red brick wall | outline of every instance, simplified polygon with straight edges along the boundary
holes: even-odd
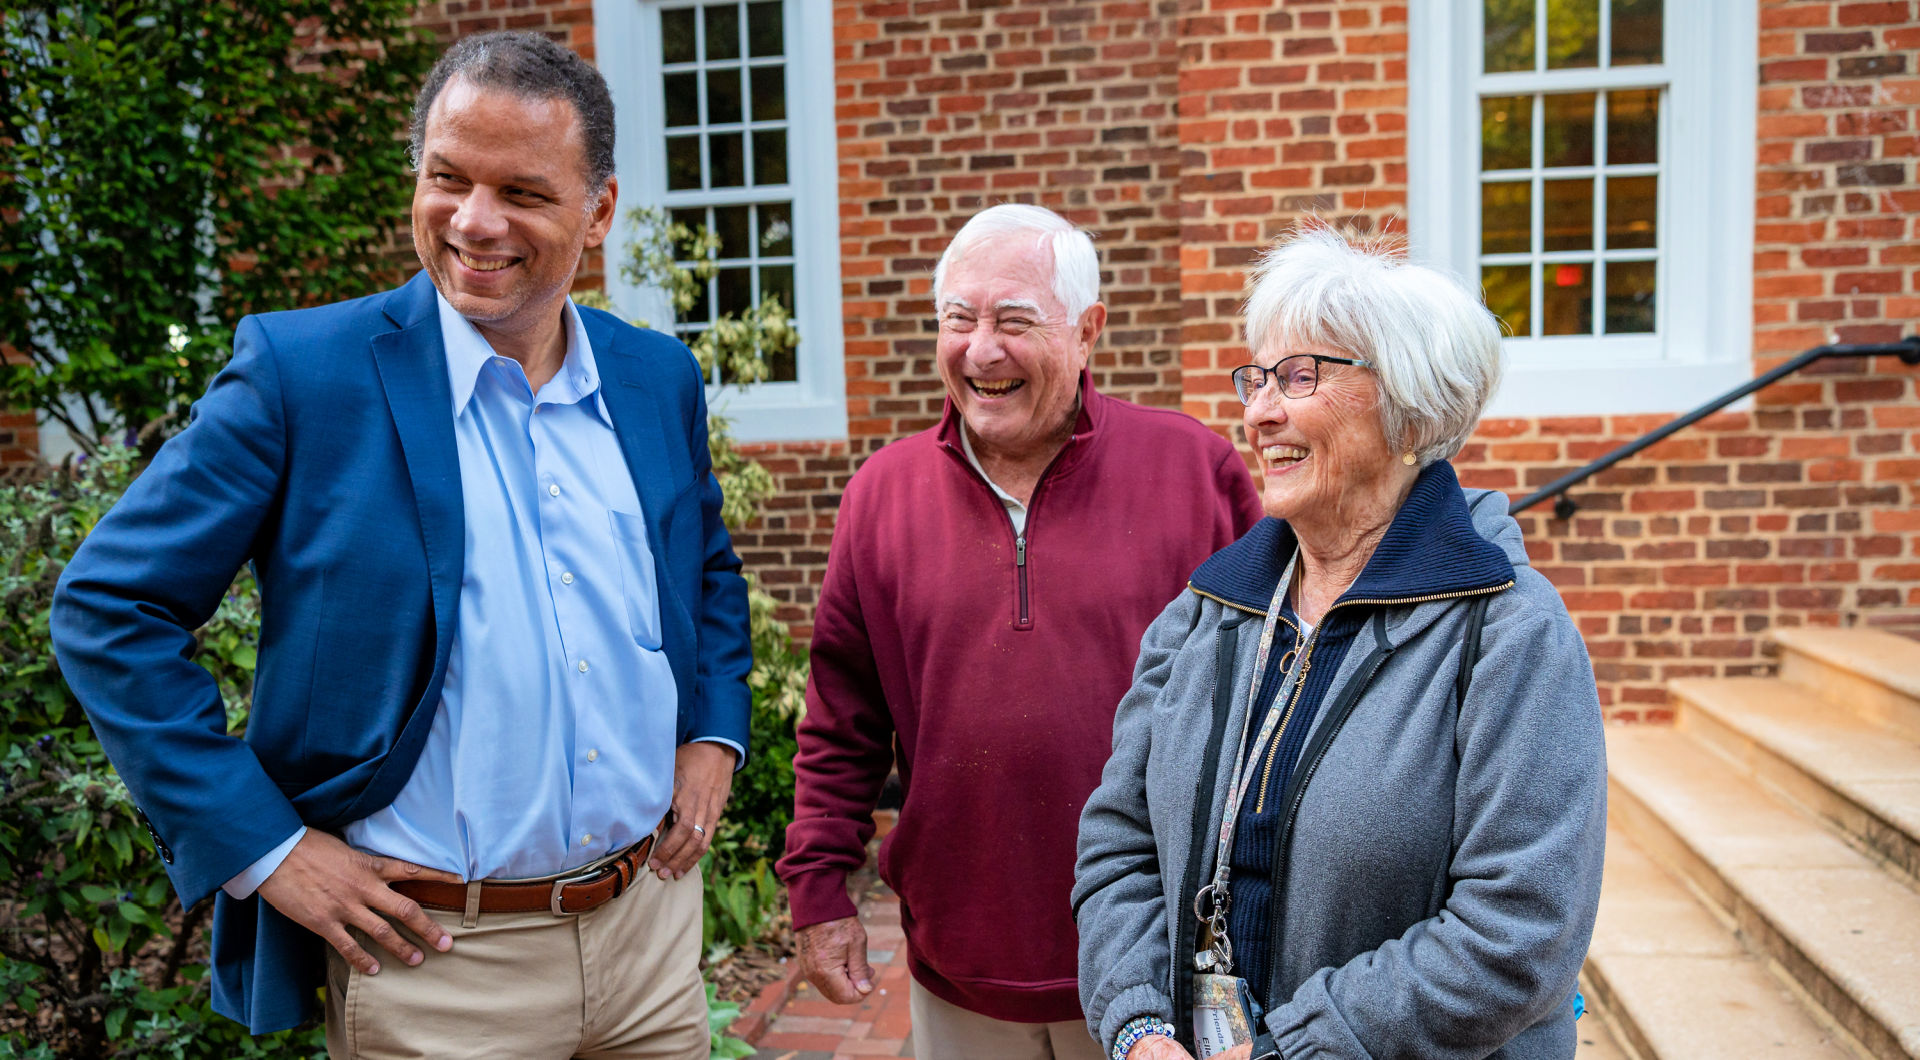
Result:
[[[1521,516],[1533,562],[1557,584],[1587,639],[1610,716],[1662,718],[1667,677],[1768,672],[1762,634],[1775,624],[1874,624],[1920,632],[1920,412],[1912,370],[1888,360],[1835,363],[1762,392],[1753,411],[1719,415],[1576,489],[1581,510],[1571,522],[1553,519],[1543,505]],[[1362,232],[1395,227],[1404,198],[1405,5],[1390,3],[1306,4],[1259,0],[1203,0],[1183,23],[1180,76],[1186,321],[1183,389],[1187,411],[1224,427],[1239,420],[1222,369],[1243,359],[1235,326],[1247,252],[1309,211]],[[1917,4],[1766,1],[1762,4],[1754,327],[1759,370],[1824,341],[1887,341],[1912,330],[1920,311],[1916,112]],[[1522,494],[1670,419],[1667,415],[1488,420],[1458,460],[1467,483]]]
[[[1765,392],[1751,411],[1721,414],[1576,490],[1581,512],[1566,522],[1539,507],[1521,517],[1534,561],[1560,588],[1594,655],[1603,701],[1614,718],[1662,718],[1667,677],[1767,672],[1762,634],[1776,624],[1861,622],[1920,631],[1920,412],[1912,370],[1891,361],[1834,363]],[[1016,130],[1042,126],[1049,95],[1028,82],[1066,63],[1065,85],[1087,80],[1077,42],[1044,38],[1105,7],[1064,2],[977,10],[954,3],[837,4],[844,251],[852,440],[847,449],[772,453],[794,488],[752,559],[771,564],[804,549],[805,572],[780,571],[794,586],[792,613],[805,612],[844,471],[875,444],[932,421],[940,394],[923,321],[928,267],[950,228],[998,189],[1032,196],[1106,232],[1106,249],[1142,241],[1084,209],[1101,182],[1059,187],[1040,158],[1060,149]],[[1406,191],[1406,4],[1385,1],[1189,0],[1142,33],[1158,59],[1143,78],[1152,91],[1177,90],[1176,159],[1165,158],[1167,120],[1138,103],[1149,128],[1142,155],[1158,180],[1146,197],[1178,218],[1178,241],[1152,238],[1156,259],[1175,246],[1179,255],[1133,298],[1178,286],[1178,395],[1187,411],[1235,435],[1240,411],[1227,389],[1224,370],[1244,358],[1237,325],[1245,268],[1254,250],[1308,215],[1371,234],[1400,231]],[[1758,369],[1820,342],[1894,339],[1920,315],[1917,155],[1916,3],[1762,2],[1754,327]],[[1489,420],[1457,461],[1468,482],[1521,494],[1667,420],[1665,415]],[[1163,371],[1144,396],[1155,401],[1167,388]],[[1101,127],[1091,106],[1079,122]]]
[[[1367,0],[835,0],[834,15],[849,439],[754,448],[782,486],[765,519],[737,539],[742,553],[804,636],[841,492],[857,463],[884,443],[934,423],[942,401],[927,300],[933,260],[964,218],[993,201],[1042,202],[1097,232],[1112,320],[1093,367],[1102,388],[1153,405],[1178,405],[1236,437],[1239,409],[1227,389],[1224,370],[1244,357],[1237,326],[1245,266],[1257,248],[1310,214],[1361,232],[1398,232],[1406,202],[1406,3]],[[1522,516],[1534,563],[1557,583],[1588,641],[1611,716],[1660,718],[1669,676],[1763,672],[1770,666],[1761,638],[1774,625],[1867,623],[1920,634],[1920,373],[1892,361],[1833,363],[1765,391],[1751,410],[1721,414],[1576,489],[1581,512],[1566,522],[1539,508]],[[1913,332],[1920,306],[1920,2],[1760,0],[1754,339],[1758,368],[1824,341],[1878,341]],[[1666,420],[1665,415],[1489,420],[1457,461],[1468,483],[1522,493]],[[542,28],[592,58],[591,0],[475,0],[425,5],[420,24],[443,37],[498,27]],[[23,423],[0,422],[0,448],[22,444]],[[584,267],[579,286],[599,286],[598,257]]]
[[[1086,2],[1031,0],[992,5],[954,0],[839,0],[834,4],[843,304],[850,439],[842,444],[764,447],[754,451],[784,488],[765,524],[739,536],[742,553],[803,632],[824,566],[838,494],[859,461],[883,444],[937,423],[944,394],[935,363],[930,291],[932,266],[954,231],[977,210],[997,202],[1033,202],[1053,208],[1095,234],[1110,322],[1091,364],[1097,385],[1109,393],[1151,405],[1172,406],[1180,400],[1179,332],[1181,317],[1173,2]]]
[[[1406,3],[1376,0],[1307,4],[1285,0],[1203,0],[1189,5],[1180,25],[1181,254],[1183,408],[1237,438],[1242,407],[1233,396],[1226,373],[1246,361],[1239,312],[1244,293],[1244,268],[1260,248],[1305,218],[1316,217],[1356,233],[1401,233],[1406,197]]]
[[[38,461],[40,449],[39,433],[35,414],[31,412],[11,411],[0,411],[0,469],[29,467]]]

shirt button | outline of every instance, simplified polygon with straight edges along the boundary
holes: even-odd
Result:
[[[594,837],[591,833],[589,833],[582,836],[581,841],[581,846],[586,846],[590,844]]]
[[[574,575],[570,572],[562,572],[561,580],[564,584],[571,585],[574,581]]]
[[[548,491],[549,495],[556,497],[560,495],[561,491],[560,487],[556,484],[550,484]]]
[[[588,762],[595,762],[598,757],[598,753],[597,749],[590,749],[586,755]]]
[[[577,668],[580,673],[587,673],[589,670],[589,663],[583,659],[577,663]]]

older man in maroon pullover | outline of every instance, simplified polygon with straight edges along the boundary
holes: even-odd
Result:
[[[1109,753],[1114,708],[1129,685],[1141,635],[1201,561],[1245,532],[1262,514],[1248,471],[1231,444],[1184,414],[1133,405],[1095,392],[1085,367],[1106,320],[1092,240],[1059,216],[1036,206],[1000,205],[977,214],[952,240],[934,273],[939,367],[948,395],[941,424],[878,451],[852,480],[842,500],[811,644],[812,672],[796,763],[796,812],[778,872],[788,885],[805,975],[827,998],[848,1004],[872,990],[873,973],[845,877],[863,863],[878,794],[896,761],[905,796],[898,823],[881,848],[880,873],[898,894],[909,948],[915,1055],[918,1059],[1100,1057],[1078,1006],[1075,930],[1069,905],[1078,817]]]

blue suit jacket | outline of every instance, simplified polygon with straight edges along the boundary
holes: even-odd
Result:
[[[304,824],[331,831],[389,805],[413,771],[441,694],[463,581],[464,526],[449,384],[433,287],[424,273],[395,291],[321,308],[246,318],[237,329],[234,357],[194,408],[190,425],[170,441],[86,540],[60,579],[51,629],[62,671],[145,816],[183,905],[201,901]],[[678,738],[721,737],[748,746],[750,652],[746,587],[719,515],[721,493],[709,467],[703,379],[681,343],[582,309],[612,421],[642,503],[655,562],[666,651],[678,689]],[[238,903],[219,892],[214,913],[214,1008],[260,1034],[294,1025],[310,1014],[324,975],[324,943],[255,897]],[[229,737],[215,681],[193,661],[193,631],[211,616],[241,565],[252,561],[261,587],[262,625],[251,717],[243,741]]]

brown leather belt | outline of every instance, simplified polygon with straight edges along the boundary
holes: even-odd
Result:
[[[603,905],[622,894],[643,871],[655,838],[650,835],[615,859],[581,871],[547,880],[520,882],[480,882],[477,908],[470,911],[481,913],[550,912],[557,916],[579,915]],[[391,883],[392,889],[428,908],[454,912],[468,912],[469,884],[408,880]]]

